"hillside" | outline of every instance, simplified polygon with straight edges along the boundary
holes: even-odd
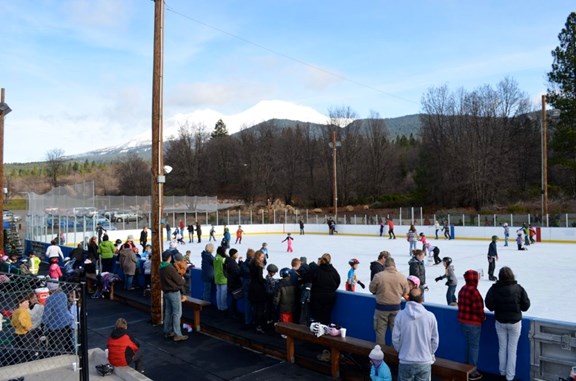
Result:
[[[80,161],[84,161],[109,162],[124,156],[129,153],[134,153],[147,160],[150,160],[151,154],[151,144],[139,138],[140,144],[133,142],[92,151],[83,154],[67,156],[66,159]],[[383,118],[384,122],[390,133],[391,138],[404,135],[417,135],[420,128],[419,114],[393,118]],[[325,125],[316,123],[310,123],[285,119],[271,119],[243,129],[244,130],[260,127],[265,124],[281,129],[288,128],[293,128],[299,125],[310,125],[313,129],[317,129],[318,134]],[[366,119],[358,119],[344,128],[354,127],[359,123],[363,123]],[[230,135],[233,136],[241,132],[239,131]],[[168,140],[165,145],[171,144]]]

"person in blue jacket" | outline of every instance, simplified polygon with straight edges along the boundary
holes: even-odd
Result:
[[[392,381],[392,377],[391,372],[388,366],[384,361],[384,354],[381,349],[380,345],[376,345],[369,355],[371,366],[370,375],[371,381]]]

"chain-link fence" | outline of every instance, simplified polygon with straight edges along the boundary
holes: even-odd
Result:
[[[22,275],[6,273],[0,273],[0,311],[1,315],[0,332],[0,379],[16,378],[21,375],[18,369],[27,374],[45,372],[54,368],[54,364],[63,361],[62,366],[69,369],[75,365],[80,370],[80,360],[86,340],[79,323],[86,320],[80,318],[82,298],[82,284],[53,280],[40,276]],[[8,371],[12,374],[3,375],[3,371]],[[77,380],[82,372],[76,372]]]

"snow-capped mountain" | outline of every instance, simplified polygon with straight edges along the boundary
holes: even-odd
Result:
[[[296,104],[287,101],[277,100],[265,100],[260,102],[246,110],[236,114],[227,115],[211,109],[203,109],[194,111],[190,113],[180,113],[169,117],[165,120],[163,134],[165,140],[178,135],[178,129],[182,126],[204,126],[206,132],[211,133],[216,123],[221,118],[225,124],[230,135],[246,128],[273,119],[279,119],[322,124],[326,124],[329,118],[310,107]],[[147,155],[151,148],[151,133],[149,130],[137,135],[128,142],[69,157],[75,159],[106,160],[112,157],[130,152]]]
[[[172,116],[167,119],[164,126],[164,137],[167,138],[178,135],[178,129],[182,126],[204,126],[207,132],[212,132],[216,123],[221,118],[225,124],[230,135],[246,128],[273,119],[283,119],[304,122],[308,122],[321,124],[325,124],[329,118],[310,107],[279,100],[269,100],[267,101],[261,101],[250,108],[237,114],[226,115],[210,109],[197,110],[190,113],[184,114],[180,113]],[[136,137],[136,140],[143,141],[146,139],[150,144],[150,131]]]

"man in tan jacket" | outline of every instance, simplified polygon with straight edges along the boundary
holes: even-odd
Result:
[[[376,299],[376,305],[374,315],[374,328],[376,335],[376,343],[381,346],[385,346],[385,339],[388,326],[392,332],[394,324],[394,319],[400,310],[401,304],[401,297],[410,290],[409,288],[406,276],[398,272],[396,268],[394,259],[390,257],[385,260],[385,270],[376,274],[370,284],[369,288],[370,292],[374,294]]]

